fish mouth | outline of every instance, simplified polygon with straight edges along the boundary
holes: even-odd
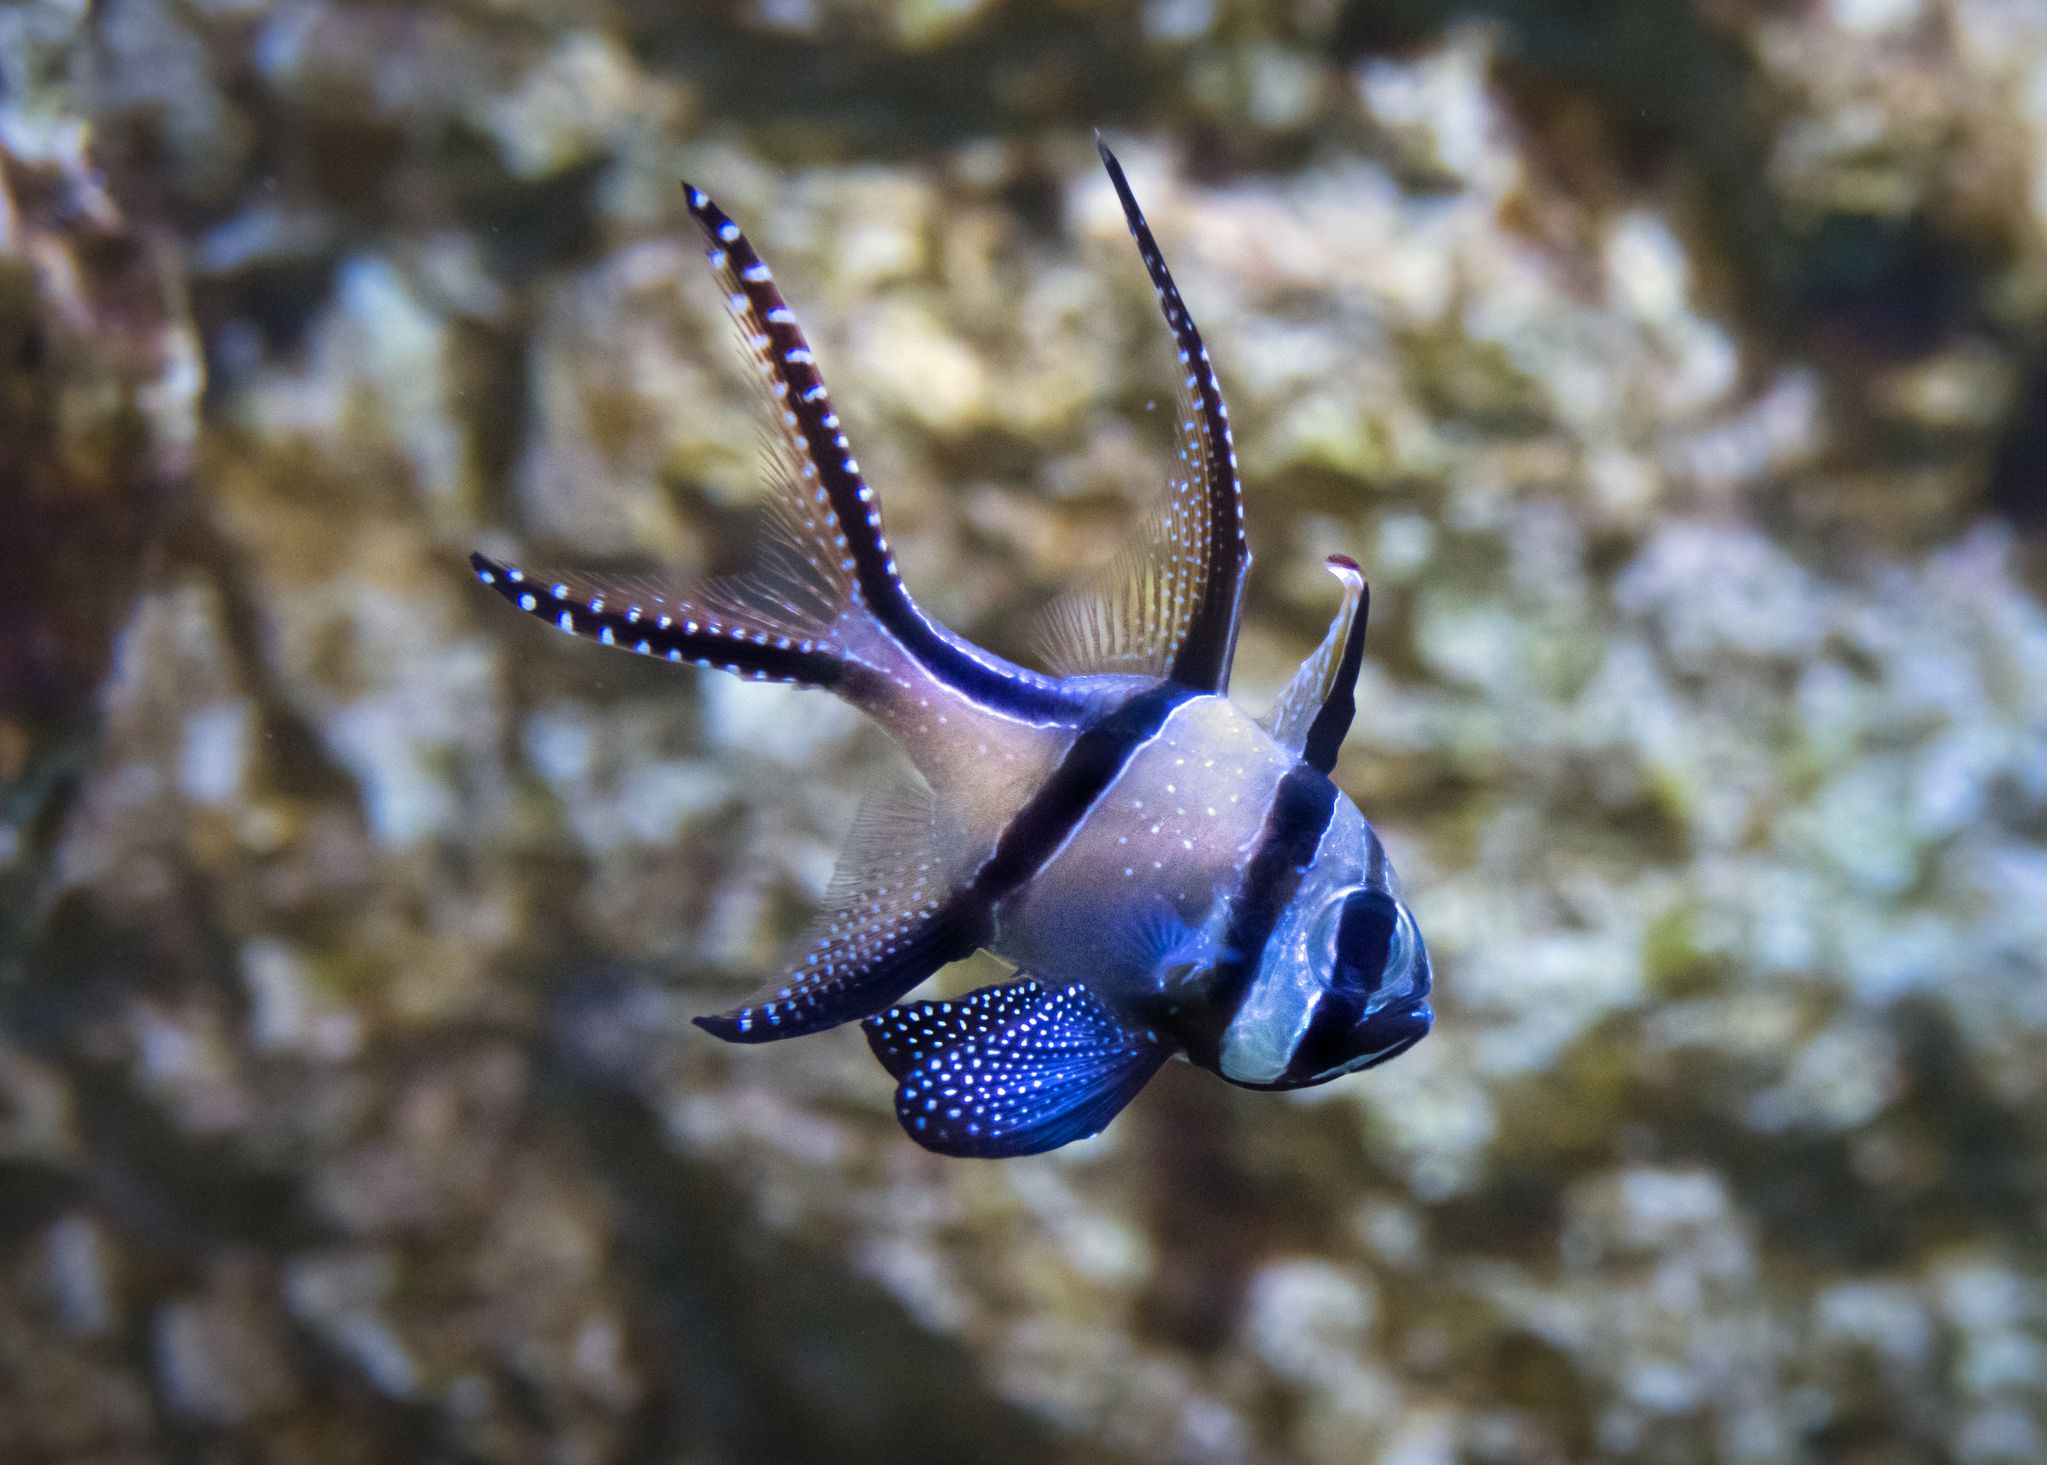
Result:
[[[1397,1030],[1388,1041],[1336,1064],[1307,1075],[1295,1076],[1290,1073],[1270,1081],[1250,1082],[1221,1075],[1229,1082],[1243,1088],[1269,1092],[1288,1091],[1318,1086],[1349,1074],[1381,1065],[1399,1056],[1420,1042],[1432,1029],[1434,1016],[1432,1006],[1425,1000],[1419,1000],[1392,1013],[1381,1012],[1368,1021],[1396,1026]]]

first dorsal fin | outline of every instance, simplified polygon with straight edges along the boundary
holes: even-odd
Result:
[[[1361,666],[1369,609],[1369,590],[1358,564],[1346,556],[1332,555],[1326,565],[1342,584],[1344,596],[1321,645],[1301,666],[1263,722],[1278,744],[1298,753],[1304,762],[1326,775],[1334,768],[1342,742],[1355,715],[1355,686]]]
[[[1117,159],[1099,139],[1097,145],[1173,336],[1178,358],[1178,447],[1167,503],[1151,522],[1138,550],[1117,561],[1109,584],[1093,592],[1064,597],[1048,610],[1037,638],[1042,655],[1061,674],[1118,672],[1167,677],[1202,692],[1227,691],[1249,559],[1235,449],[1223,398],[1203,340],[1172,278]]]
[[[1155,1034],[1128,1028],[1109,1013],[1081,983],[1051,990],[1029,979],[975,992],[965,999],[892,1009],[868,1019],[863,1026],[878,1058],[900,1082],[895,1100],[899,1122],[915,1142],[937,1153],[964,1157],[1009,1158],[1041,1153],[1099,1133],[1147,1082],[1172,1051]]]

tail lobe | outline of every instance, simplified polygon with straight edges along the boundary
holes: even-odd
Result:
[[[830,517],[829,539],[837,571],[848,578],[850,596],[910,656],[968,696],[1021,716],[1048,717],[1071,714],[1077,701],[1053,679],[1028,672],[967,643],[930,619],[907,593],[883,527],[878,497],[863,477],[808,340],[758,252],[738,225],[702,191],[684,184],[688,209],[700,228],[743,345],[756,364],[765,394],[777,454],[803,513]]]
[[[673,663],[715,668],[757,680],[785,682],[841,690],[851,669],[836,635],[836,618],[799,614],[800,606],[789,601],[780,615],[765,607],[748,604],[745,594],[719,594],[716,583],[691,596],[674,595],[642,581],[599,580],[583,574],[534,575],[478,553],[469,558],[479,581],[519,609],[571,634]],[[732,586],[742,592],[752,587],[753,576]]]

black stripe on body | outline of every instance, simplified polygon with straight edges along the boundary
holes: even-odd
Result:
[[[1079,734],[1052,773],[1002,833],[990,854],[964,883],[892,950],[885,964],[859,981],[855,998],[844,1007],[776,1001],[694,1020],[698,1026],[729,1042],[767,1042],[820,1030],[884,1009],[945,964],[967,957],[993,938],[996,905],[1033,879],[1133,758],[1157,734],[1175,708],[1199,694],[1168,681],[1135,696]]]
[[[805,488],[817,493],[834,513],[858,595],[875,618],[909,653],[955,689],[994,710],[1029,719],[1068,718],[1080,710],[1081,702],[1055,679],[1027,671],[970,645],[929,619],[907,593],[883,529],[878,499],[860,472],[805,335],[757,251],[736,224],[701,191],[684,184],[688,208],[709,242],[711,263],[730,287],[742,295],[759,333],[748,343],[771,376],[772,391],[807,454]]]
[[[1034,877],[1085,818],[1099,798],[1145,744],[1155,737],[1173,711],[1199,694],[1169,681],[1135,696],[1079,736],[1044,785],[1010,824],[970,888],[986,892],[989,908]]]
[[[844,690],[866,673],[810,639],[736,626],[701,608],[656,606],[651,612],[638,606],[572,596],[567,585],[553,584],[477,553],[469,558],[478,580],[517,608],[573,634],[672,663],[719,669],[754,679]]]
[[[1235,899],[1223,946],[1226,958],[1216,966],[1197,1022],[1181,1024],[1183,1040],[1192,1059],[1212,1068],[1219,1068],[1221,1042],[1259,971],[1266,946],[1317,853],[1336,806],[1339,790],[1321,771],[1297,764],[1281,781]]]
[[[1249,560],[1236,455],[1226,406],[1201,336],[1172,278],[1118,160],[1098,136],[1098,150],[1116,192],[1176,344],[1185,391],[1192,407],[1207,490],[1200,600],[1167,673],[1175,680],[1207,692],[1227,692]]]

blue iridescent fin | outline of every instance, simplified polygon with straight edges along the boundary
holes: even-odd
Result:
[[[1052,680],[1027,671],[966,642],[929,619],[908,595],[883,528],[879,500],[863,477],[805,335],[762,259],[740,228],[702,191],[684,184],[688,209],[706,237],[709,256],[741,338],[770,397],[771,420],[804,512],[831,516],[835,567],[849,578],[863,607],[909,653],[965,694],[1019,716],[1066,717],[1076,711],[1076,698]]]
[[[725,1013],[695,1018],[696,1025],[726,1041],[757,1044],[816,1032],[879,1011],[947,963],[971,954],[986,933],[958,913],[953,876],[936,855],[930,796],[921,785],[887,785],[862,805],[825,897],[822,912],[802,941],[783,981],[773,992]]]
[[[1278,743],[1299,753],[1305,763],[1326,775],[1332,770],[1355,713],[1355,687],[1361,664],[1369,611],[1369,591],[1359,566],[1346,556],[1331,556],[1326,565],[1343,585],[1343,600],[1319,649],[1305,661],[1263,722]]]
[[[925,1001],[893,1008],[865,1019],[862,1025],[875,1056],[893,1077],[900,1080],[919,1064],[972,1035],[1000,1026],[1028,1012],[1046,997],[1046,991],[1037,981],[1027,979],[979,989],[963,998],[951,1001]]]
[[[1172,1050],[1154,1034],[1123,1027],[1078,983],[1055,992],[1038,986],[1036,1000],[1019,1012],[1019,989],[1036,983],[1017,983],[978,992],[960,1002],[925,1004],[878,1015],[866,1023],[870,1042],[886,1067],[900,1078],[895,1107],[903,1128],[919,1144],[938,1153],[962,1157],[1007,1158],[1042,1153],[1100,1132],[1156,1072]],[[890,1026],[900,1015],[921,1012],[906,1033]],[[898,1072],[897,1059],[915,1048],[915,1062]],[[956,1031],[959,1037],[932,1052],[931,1043]]]
[[[1180,375],[1178,458],[1167,504],[1151,526],[1145,550],[1116,566],[1120,581],[1104,596],[1063,600],[1049,616],[1041,640],[1056,670],[1125,672],[1165,676],[1202,692],[1227,691],[1250,555],[1246,541],[1240,483],[1228,415],[1209,356],[1116,158],[1098,138],[1098,147],[1174,338]]]

